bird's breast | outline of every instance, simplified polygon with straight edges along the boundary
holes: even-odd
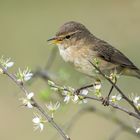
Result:
[[[60,44],[58,46],[61,57],[65,60],[63,61],[74,63],[75,58],[77,57],[76,52],[74,48],[75,46],[66,47]]]
[[[81,49],[76,49],[76,46],[71,46],[66,48],[62,45],[58,45],[59,50],[61,57],[65,60],[63,61],[69,62],[79,71],[86,74],[87,75],[91,76],[95,76],[96,75],[96,71],[88,60],[93,61],[95,57],[96,58],[100,61],[100,69],[106,73],[106,71],[108,72],[112,69],[116,67],[116,66],[106,61],[99,58],[97,58],[97,53],[88,49],[83,49],[86,47],[84,47]]]

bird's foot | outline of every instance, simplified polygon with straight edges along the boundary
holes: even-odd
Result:
[[[108,96],[104,98],[103,97],[102,104],[105,106],[109,106],[109,97]]]

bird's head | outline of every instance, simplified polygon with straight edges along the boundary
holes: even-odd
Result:
[[[60,27],[58,31],[54,37],[48,40],[51,44],[54,44],[58,46],[63,46],[64,50],[65,49],[72,46],[76,46],[83,43],[81,42],[85,42],[83,41],[86,40],[87,37],[90,33],[86,27],[80,23],[73,21],[69,21],[71,22],[67,22]]]

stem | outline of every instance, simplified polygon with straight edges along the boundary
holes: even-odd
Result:
[[[70,139],[66,133],[65,135],[65,133],[57,124],[47,113],[37,102],[33,97],[32,100],[34,107],[36,107],[38,111],[42,113],[46,119],[58,132],[63,138],[65,140],[70,140]],[[3,73],[7,75],[19,88],[20,86],[20,88],[26,96],[27,95],[30,93],[28,91],[23,84],[23,83],[17,81],[16,77],[12,74],[11,74],[6,70],[8,69],[5,69],[1,64],[0,67],[3,71]]]

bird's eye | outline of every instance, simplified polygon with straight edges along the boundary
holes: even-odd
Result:
[[[70,35],[68,35],[64,38],[69,39],[70,39]]]

